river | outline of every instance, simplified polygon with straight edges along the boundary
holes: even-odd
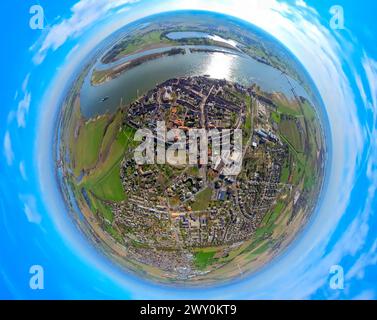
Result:
[[[222,79],[239,83],[246,86],[256,83],[264,90],[268,92],[282,92],[288,97],[293,97],[291,84],[293,86],[297,94],[311,100],[301,85],[292,78],[282,75],[281,71],[238,52],[234,52],[220,47],[186,46],[186,54],[182,55],[166,56],[146,62],[123,73],[119,77],[96,86],[92,86],[90,80],[93,70],[112,67],[132,58],[162,50],[168,50],[172,48],[155,49],[124,58],[112,64],[104,65],[98,60],[92,68],[85,80],[81,92],[81,108],[83,116],[88,118],[108,112],[116,111],[121,101],[128,104],[154,87],[158,84],[171,78],[189,76],[208,75],[213,78]],[[209,48],[223,52],[199,52],[191,53],[189,49],[193,47],[202,49]],[[101,101],[105,97],[110,97],[105,101]]]

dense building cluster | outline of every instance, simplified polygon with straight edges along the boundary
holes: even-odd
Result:
[[[188,272],[190,256],[190,249],[227,245],[234,245],[250,238],[266,214],[271,211],[282,191],[291,191],[291,185],[280,183],[282,167],[288,156],[288,148],[279,138],[274,127],[269,120],[270,114],[276,107],[269,99],[259,96],[252,87],[247,89],[242,86],[222,80],[216,80],[205,77],[193,77],[167,80],[129,106],[123,124],[138,129],[147,127],[154,130],[158,121],[165,121],[167,129],[214,128],[219,130],[239,128],[243,130],[243,165],[241,173],[236,176],[223,175],[221,162],[177,167],[166,164],[137,165],[131,152],[126,152],[122,164],[120,173],[124,190],[128,197],[124,202],[110,204],[115,217],[116,224],[121,230],[130,253],[137,261],[156,266],[167,271],[171,269],[173,260],[175,270],[180,267],[183,273]]]

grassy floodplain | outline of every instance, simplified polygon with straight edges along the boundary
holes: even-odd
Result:
[[[123,189],[120,178],[120,164],[126,151],[134,145],[133,139],[135,130],[130,127],[122,127],[122,122],[124,109],[120,108],[116,114],[112,115],[107,114],[91,119],[87,120],[82,117],[80,110],[79,98],[77,97],[73,105],[72,116],[67,133],[69,142],[68,146],[70,155],[69,172],[73,173],[67,177],[78,202],[85,203],[104,223],[105,229],[116,239],[121,240],[118,231],[111,226],[113,219],[113,214],[107,203],[110,201],[122,201],[126,199],[126,195]]]

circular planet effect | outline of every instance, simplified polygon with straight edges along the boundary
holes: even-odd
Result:
[[[376,205],[377,166],[376,129],[377,100],[376,85],[377,68],[374,24],[370,14],[375,3],[367,2],[371,9],[359,12],[354,4],[343,3],[350,18],[346,20],[346,29],[334,30],[329,27],[328,5],[300,1],[293,3],[269,1],[255,5],[238,1],[219,1],[217,11],[233,15],[250,22],[268,32],[282,42],[297,58],[310,75],[322,99],[327,120],[324,124],[328,156],[323,192],[311,220],[285,253],[253,275],[246,275],[234,282],[217,287],[199,288],[174,288],[157,285],[125,273],[96,250],[67,217],[67,212],[56,182],[52,152],[54,145],[54,128],[61,104],[87,56],[102,40],[127,23],[152,14],[173,10],[188,9],[187,4],[180,1],[162,1],[157,4],[151,1],[122,1],[116,2],[98,1],[96,5],[83,1],[67,9],[58,4],[50,4],[56,11],[66,13],[45,31],[31,48],[31,64],[23,76],[18,73],[21,85],[16,94],[5,98],[7,103],[16,107],[1,110],[4,159],[0,164],[3,177],[0,183],[1,194],[0,203],[2,232],[0,236],[3,244],[1,261],[2,287],[1,295],[10,298],[275,298],[375,298],[376,258],[376,221],[373,217]],[[28,287],[29,269],[33,265],[44,266],[46,282],[45,290],[34,292]],[[345,290],[332,290],[329,285],[330,271],[335,264],[344,268]],[[30,49],[29,39],[14,45],[15,58],[26,59],[15,52]],[[189,9],[211,10],[210,5],[205,1],[195,1]],[[7,92],[16,92],[13,79],[4,85]],[[15,70],[6,65],[9,75]],[[15,25],[15,30],[21,35],[23,31]]]
[[[99,45],[93,57],[84,65],[64,100],[57,127],[57,173],[62,194],[76,223],[100,250],[130,271],[146,279],[171,284],[205,286],[233,280],[254,272],[268,263],[288,246],[307,221],[315,207],[323,182],[326,152],[320,118],[323,114],[316,89],[311,88],[311,81],[293,56],[270,36],[243,21],[219,14],[195,11],[180,11],[147,17],[126,26],[104,41],[106,45]],[[187,158],[199,129],[206,130],[208,135],[216,130],[219,138],[201,139],[207,149],[205,157],[200,143],[200,161],[188,162]],[[143,160],[146,155],[140,153],[141,162],[137,160],[135,152],[145,144],[135,138],[146,129],[159,138],[149,149],[153,154],[152,159]],[[221,134],[224,148],[227,135],[234,148],[228,159],[242,158],[238,168],[223,156],[224,150],[215,150]],[[163,148],[163,163],[156,161],[156,155],[161,158],[158,140]],[[239,150],[236,144],[236,129],[240,132]],[[174,134],[175,140],[169,140],[169,132]],[[179,156],[169,152],[174,147]],[[161,127],[164,133],[156,132]]]

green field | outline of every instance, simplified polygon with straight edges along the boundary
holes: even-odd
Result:
[[[270,243],[268,242],[266,242],[264,243],[253,251],[254,252],[250,253],[256,256],[259,256],[260,255],[266,251],[270,248]]]
[[[109,148],[116,137],[118,133],[120,128],[123,115],[120,111],[114,117],[109,125],[106,130],[106,132],[103,138],[101,146],[101,152],[106,154]]]
[[[206,210],[208,207],[211,200],[212,194],[212,190],[209,188],[207,188],[205,189],[196,195],[194,203],[192,205],[192,209],[195,211],[199,211]]]
[[[141,36],[136,37],[127,42],[127,44],[124,48],[118,55],[118,57],[124,56],[130,54],[143,50],[154,44],[160,44],[171,45],[175,43],[174,41],[170,41],[169,39],[165,38],[161,39],[161,36],[162,32],[160,31],[153,31],[145,34]]]
[[[302,114],[297,110],[287,105],[283,104],[279,102],[277,104],[278,108],[277,110],[279,113],[294,116],[302,116]]]
[[[80,128],[80,132],[77,139],[73,147],[74,153],[74,172],[78,177],[83,169],[88,169],[92,167],[96,164],[101,145],[108,119],[105,115],[93,121],[90,121],[86,123]]]
[[[108,126],[109,116],[102,116],[83,125],[80,131],[77,144],[74,143],[70,148],[76,152],[72,155],[74,159],[80,158],[90,159],[93,166],[89,172],[84,176],[79,184],[73,183],[72,187],[76,197],[84,200],[80,190],[84,189],[86,192],[90,208],[95,214],[103,218],[105,222],[104,227],[106,231],[119,241],[121,240],[119,232],[110,225],[113,221],[114,217],[110,207],[104,202],[109,200],[116,201],[124,200],[125,196],[121,183],[119,174],[120,166],[119,166],[124,150],[120,147],[125,144],[126,138],[131,133],[126,130],[119,132],[120,121],[121,117],[118,114]],[[81,152],[82,149],[91,151],[91,159],[88,152]],[[80,173],[76,164],[76,176]],[[96,134],[98,130],[101,134]],[[102,152],[106,156],[101,156]],[[81,161],[78,165],[82,166]]]
[[[118,133],[110,148],[105,161],[100,165],[96,169],[92,174],[84,179],[85,187],[93,192],[97,196],[102,199],[106,200],[121,201],[126,199],[126,198],[120,178],[120,163],[123,158],[125,150],[134,143],[133,138],[134,128],[127,127]]]
[[[121,243],[123,242],[123,239],[119,232],[111,225],[109,224],[105,224],[104,228],[106,232],[110,234],[115,240]]]
[[[101,211],[104,216],[109,214],[101,204],[100,200],[121,201],[126,198],[120,179],[120,163],[128,149],[136,143],[133,140],[135,130],[127,126],[121,129],[123,115],[122,111],[118,111],[111,119],[109,115],[98,117],[81,125],[78,136],[76,140],[71,140],[71,146],[73,162],[73,170],[76,177],[82,173],[82,170],[87,170],[87,174],[83,176],[82,180],[77,187],[86,189],[88,194],[93,194],[91,201],[97,211]],[[108,220],[111,221],[111,217],[107,216]]]
[[[317,121],[316,120],[316,116],[314,108],[306,101],[302,104],[302,109],[305,117],[308,121],[313,122]]]
[[[270,248],[271,242],[272,241],[267,239],[272,235],[276,227],[276,222],[279,218],[282,212],[286,205],[283,201],[278,201],[273,210],[268,213],[264,217],[251,242],[243,251],[243,253],[248,253],[247,259],[252,260],[259,255],[263,253]]]
[[[114,218],[113,214],[110,208],[100,200],[96,198],[96,197],[89,193],[88,192],[88,196],[91,202],[91,205],[94,212],[101,216],[109,222],[112,223]]]
[[[289,179],[290,174],[290,170],[289,165],[286,161],[282,169],[280,180],[281,183],[287,183]]]
[[[279,201],[276,205],[275,207],[269,214],[265,215],[264,219],[262,221],[262,227],[266,229],[268,232],[274,226],[275,222],[278,218],[281,212],[285,206],[285,203],[281,201]]]
[[[246,132],[250,132],[252,129],[252,124],[251,113],[252,115],[251,108],[251,99],[248,95],[245,100],[246,100],[246,112],[245,129],[248,131]]]
[[[120,173],[119,174],[120,168],[116,164],[105,176],[98,180],[93,185],[91,189],[94,194],[99,198],[114,201],[121,201],[125,199],[124,191],[119,177]]]
[[[251,242],[251,243],[246,249],[246,251],[251,251],[255,248],[261,243],[263,242],[265,236],[270,236],[273,232],[275,228],[275,223],[280,216],[280,215],[286,204],[282,201],[278,201],[278,202],[272,211],[265,215],[259,228],[256,230],[254,238],[255,240]]]
[[[216,251],[200,251],[195,253],[194,262],[197,268],[201,270],[205,269],[214,262],[214,258],[213,258],[216,253]]]
[[[281,120],[281,117],[279,113],[277,112],[271,112],[271,118],[275,123],[279,124]]]
[[[301,152],[303,151],[302,140],[295,121],[293,120],[282,120],[279,125],[279,129],[281,133],[289,142],[297,152]]]

